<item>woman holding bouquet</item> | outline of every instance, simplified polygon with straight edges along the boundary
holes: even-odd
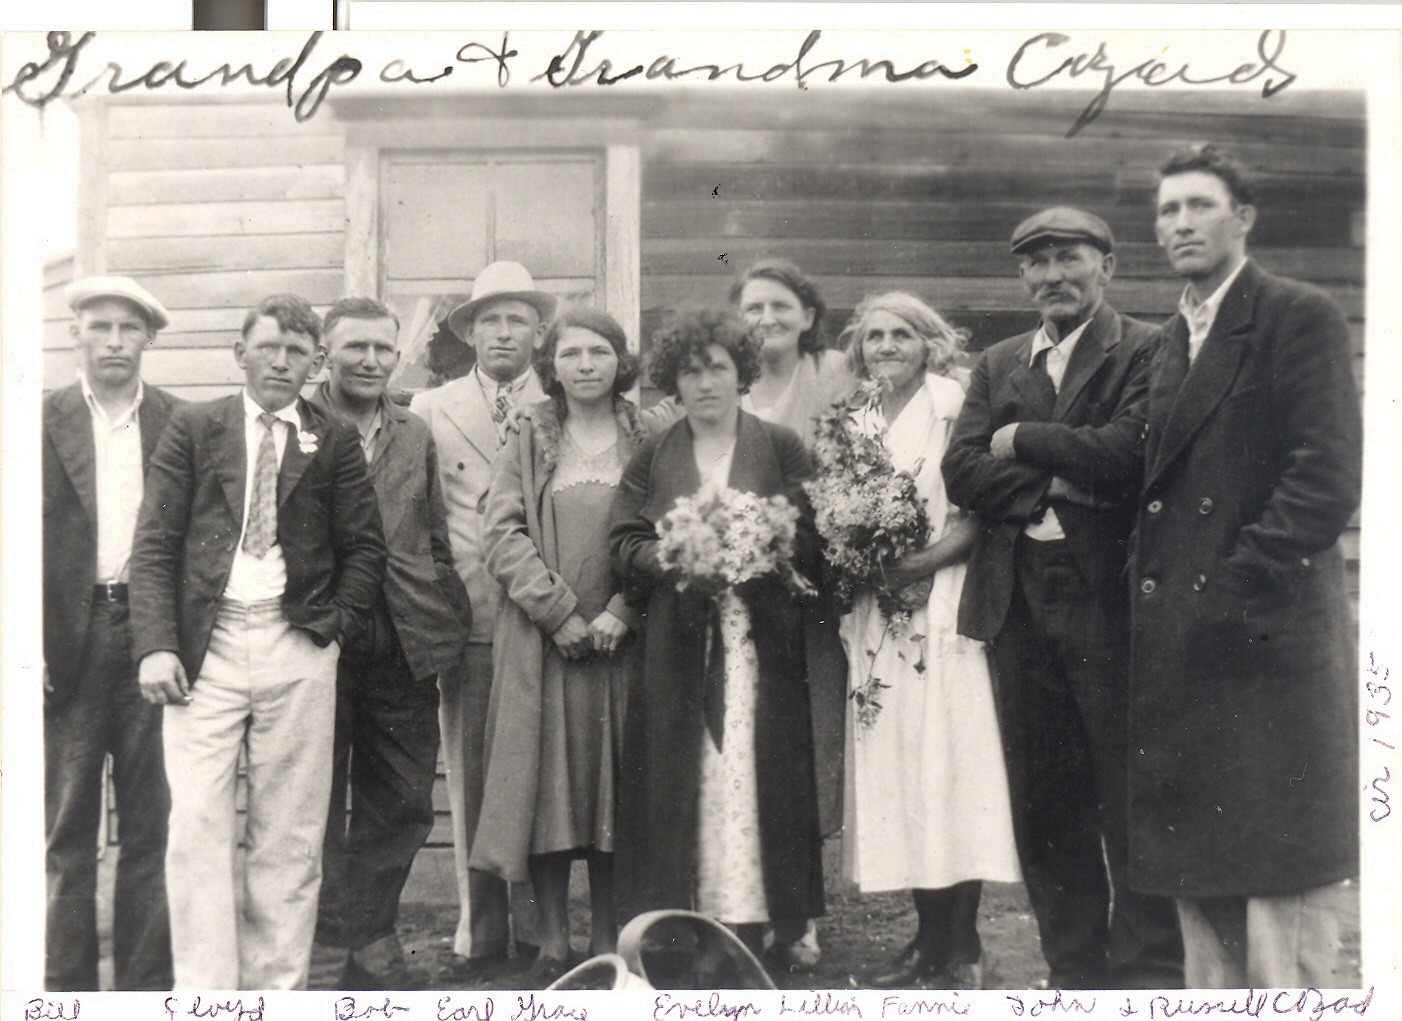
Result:
[[[659,388],[678,397],[686,416],[640,449],[624,472],[613,511],[612,558],[630,596],[647,608],[642,676],[628,696],[619,787],[617,877],[626,916],[658,908],[693,908],[730,924],[757,951],[763,924],[773,924],[777,941],[792,942],[802,936],[806,920],[823,914],[822,870],[800,605],[793,591],[792,569],[811,572],[817,549],[801,486],[812,470],[802,442],[793,432],[740,411],[740,398],[759,375],[758,344],[734,315],[717,309],[678,315],[655,337],[651,376]],[[661,539],[697,492],[719,488],[783,500],[800,510],[789,561],[733,588],[703,562],[679,569]]]
[[[549,399],[535,406],[500,454],[486,502],[484,526],[487,567],[506,593],[497,619],[483,809],[470,864],[513,881],[532,879],[541,910],[541,947],[528,981],[542,988],[566,971],[571,964],[567,907],[571,860],[583,856],[588,864],[591,898],[591,952],[612,952],[616,937],[612,874],[615,839],[615,784],[626,674],[636,645],[628,640],[636,622],[606,557],[610,511],[621,473],[642,437],[634,405],[623,397],[638,375],[621,326],[608,313],[588,308],[566,309],[552,324],[535,356],[535,368]]]
[[[963,388],[947,375],[963,337],[929,306],[909,294],[891,293],[863,300],[844,334],[851,367],[866,383],[848,405],[820,426],[818,449],[821,477],[814,489],[820,524],[826,526],[861,489],[855,480],[871,466],[844,478],[837,449],[876,438],[876,460],[905,478],[908,508],[883,499],[863,512],[895,522],[899,511],[928,522],[928,535],[913,536],[912,551],[878,563],[876,584],[861,584],[841,625],[854,695],[848,727],[845,867],[863,892],[911,888],[918,916],[918,933],[891,967],[872,980],[878,987],[978,988],[982,982],[982,954],[976,924],[982,879],[1017,882],[1019,874],[988,667],[982,645],[956,634],[956,611],[976,522],[947,502],[939,467],[948,436],[962,404]]]

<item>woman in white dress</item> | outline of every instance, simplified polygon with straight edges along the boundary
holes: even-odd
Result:
[[[851,366],[860,378],[883,378],[889,385],[878,409],[852,408],[853,421],[869,435],[881,435],[896,469],[910,473],[927,505],[932,530],[926,547],[885,566],[890,588],[915,595],[910,624],[900,635],[889,634],[874,591],[860,592],[841,625],[853,691],[874,675],[888,686],[880,691],[881,709],[873,722],[857,718],[856,705],[849,711],[844,856],[845,871],[864,893],[911,888],[919,922],[916,936],[891,966],[871,980],[878,987],[980,988],[982,981],[982,953],[976,925],[982,879],[1015,883],[1020,877],[1010,818],[1008,790],[984,647],[956,633],[956,613],[976,521],[948,503],[939,469],[946,442],[963,400],[963,387],[947,375],[964,336],[927,305],[909,294],[892,293],[864,299],[844,334]]]

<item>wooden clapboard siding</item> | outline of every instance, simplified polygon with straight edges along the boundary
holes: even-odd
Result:
[[[330,103],[313,121],[299,125],[277,100],[232,103],[111,100],[84,122],[86,195],[78,265],[137,276],[171,308],[172,322],[149,354],[151,374],[182,396],[202,400],[235,391],[237,374],[228,351],[248,306],[271,290],[298,290],[322,309],[345,289],[348,259],[357,287],[376,286],[383,227],[373,191],[383,154],[412,149],[418,159],[484,141],[507,152],[610,147],[607,159],[636,165],[643,185],[636,218],[609,219],[608,251],[632,244],[638,281],[609,281],[610,294],[639,287],[643,347],[671,307],[684,303],[726,303],[732,276],[759,255],[789,256],[814,275],[830,308],[824,332],[834,338],[866,293],[899,288],[923,294],[970,334],[970,358],[990,343],[1036,325],[1006,246],[1017,222],[1051,203],[1080,204],[1104,216],[1118,239],[1118,268],[1109,299],[1125,311],[1159,322],[1172,313],[1181,289],[1155,245],[1152,212],[1157,167],[1170,152],[1191,141],[1217,141],[1235,150],[1258,171],[1260,200],[1251,251],[1266,268],[1320,284],[1338,299],[1350,319],[1357,371],[1362,379],[1366,118],[1362,95],[1287,91],[1254,103],[1242,93],[1117,91],[1100,117],[1072,140],[1064,136],[1094,90],[1027,94],[936,88],[711,91],[697,88],[654,94],[579,92],[542,101],[522,94],[481,94],[468,107],[454,96]],[[58,288],[45,285],[45,385],[71,369],[66,311]],[[440,776],[432,843],[451,843],[451,830]],[[1356,579],[1357,521],[1343,539]]]

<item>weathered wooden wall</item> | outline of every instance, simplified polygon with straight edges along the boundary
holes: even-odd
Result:
[[[913,290],[969,329],[974,350],[1034,324],[1006,240],[1019,219],[1054,202],[1080,205],[1103,215],[1117,236],[1118,269],[1108,297],[1124,312],[1158,320],[1172,312],[1181,289],[1153,241],[1155,166],[1182,144],[1210,139],[1231,147],[1259,173],[1260,201],[1252,251],[1266,268],[1322,284],[1349,315],[1362,378],[1366,111],[1361,96],[1285,92],[1266,102],[1209,93],[1115,94],[1109,110],[1074,140],[1063,137],[1089,95],[944,92],[893,89],[860,93],[760,91],[745,95],[680,90],[644,103],[606,98],[539,106],[540,116],[572,118],[569,145],[598,125],[599,145],[621,143],[614,111],[627,105],[643,170],[640,246],[643,344],[666,310],[679,304],[724,302],[734,274],[759,255],[789,256],[816,278],[830,306],[827,335],[835,336],[863,294],[895,288]],[[301,126],[276,104],[115,100],[80,104],[84,145],[77,273],[124,273],[137,277],[169,306],[174,321],[147,356],[147,378],[195,399],[232,391],[239,379],[229,349],[246,308],[268,293],[295,290],[321,309],[343,293],[348,231],[356,231],[346,198],[346,126],[329,111]],[[60,266],[45,288],[45,386],[63,385],[73,372]],[[438,105],[430,129],[408,118],[391,126],[403,145],[432,150],[452,106]],[[511,119],[533,114],[518,98],[498,104],[473,102],[471,116],[501,118],[503,147],[510,149]],[[442,789],[434,843],[451,841]],[[1356,569],[1357,527],[1344,538]]]

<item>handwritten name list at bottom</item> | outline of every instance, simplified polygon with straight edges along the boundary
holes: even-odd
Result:
[[[1395,1017],[1396,1000],[1369,987],[1363,990],[1276,990],[1135,992],[1075,991],[1016,992],[900,991],[664,992],[660,991],[477,993],[325,993],[205,994],[119,993],[26,997],[6,993],[0,1015],[32,1021],[186,1021],[520,1021],[746,1021],[757,1019],[838,1018],[861,1019],[948,1018],[993,1019],[1022,1018],[1133,1018],[1148,1021],[1178,1018],[1285,1018],[1318,1021],[1328,1018]]]

